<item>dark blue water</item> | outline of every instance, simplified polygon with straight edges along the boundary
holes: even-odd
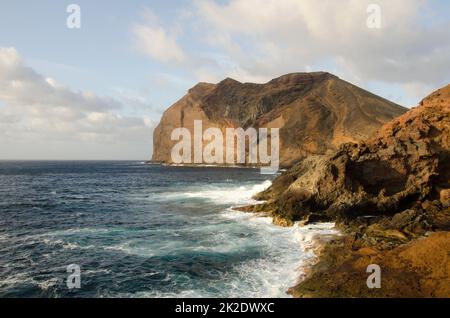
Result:
[[[285,291],[297,280],[299,266],[313,256],[301,243],[305,240],[305,230],[296,227],[287,229],[273,226],[268,218],[232,211],[229,207],[250,202],[252,195],[270,184],[268,175],[260,175],[258,169],[196,168],[147,165],[137,162],[0,162],[0,297],[169,297],[173,296],[212,297],[279,297],[286,296]],[[78,264],[81,269],[81,289],[68,289],[66,284],[68,264]]]

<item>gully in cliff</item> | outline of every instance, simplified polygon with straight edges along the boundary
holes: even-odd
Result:
[[[225,128],[225,144],[222,130],[218,128],[210,127],[203,132],[202,120],[195,120],[194,125],[193,148],[191,132],[186,128],[177,128],[172,131],[171,141],[180,141],[172,147],[171,158],[174,163],[179,164],[212,164],[223,165],[225,162],[227,165],[244,164],[261,165],[261,173],[265,174],[276,173],[279,168],[279,128],[270,128],[270,134],[268,134],[268,128],[259,128],[258,131],[254,128],[250,127],[245,130],[242,128]],[[248,161],[245,157],[248,149]],[[271,150],[269,155],[268,153],[269,144]],[[248,147],[246,147],[246,141],[248,138]],[[209,142],[204,146],[204,141]],[[193,159],[192,156],[192,148],[193,150]]]

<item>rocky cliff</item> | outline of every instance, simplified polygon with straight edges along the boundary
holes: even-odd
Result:
[[[318,72],[316,73],[295,73],[282,76],[264,84],[242,83],[228,78],[217,84],[200,83],[193,87],[186,95],[165,111],[159,124],[154,131],[154,147],[152,161],[158,162],[171,163],[171,150],[176,142],[171,140],[171,134],[174,128],[184,127],[189,129],[192,135],[194,120],[203,120],[203,130],[212,127],[217,127],[223,131],[227,128],[247,127],[262,128],[280,128],[280,166],[290,166],[300,159],[312,154],[324,154],[328,151],[337,149],[343,142],[357,142],[370,136],[383,124],[404,113],[406,109],[344,81],[329,73]]]
[[[274,181],[272,187],[258,195],[259,199],[268,200],[264,207],[271,210],[274,215],[288,223],[306,218],[346,220],[364,216],[392,215],[405,209],[413,207],[417,204],[436,204],[448,205],[450,187],[450,85],[424,99],[418,107],[384,125],[374,136],[358,144],[350,143],[344,144],[333,154],[321,156],[311,156],[304,159]]]
[[[344,144],[333,154],[321,156],[310,156],[276,179],[270,188],[256,196],[261,200],[268,200],[263,204],[242,209],[249,211],[264,211],[270,213],[277,224],[290,225],[295,221],[311,222],[325,220],[336,221],[345,236],[326,245],[319,262],[307,279],[291,290],[292,294],[299,297],[312,296],[337,297],[448,297],[450,293],[450,127],[450,84],[427,97],[414,109],[384,125],[374,136],[358,144]],[[383,289],[367,289],[365,266],[374,263],[380,265],[384,274]]]

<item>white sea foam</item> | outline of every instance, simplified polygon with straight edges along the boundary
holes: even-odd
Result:
[[[51,236],[49,237],[60,236],[70,236],[75,234],[79,235],[80,234],[108,234],[113,232],[122,231],[124,231],[119,228],[115,229],[116,228],[100,228],[85,227],[81,228],[71,228],[63,230],[53,231],[46,233],[32,236],[35,237],[40,237],[45,236],[43,237]]]
[[[51,278],[45,281],[37,282],[36,283],[41,290],[47,291],[48,289],[53,287],[57,285],[60,281],[58,278]]]
[[[11,237],[7,234],[0,234],[0,241],[5,241],[5,242]]]
[[[291,227],[286,228],[273,225],[271,217],[262,217],[252,214],[227,210],[222,217],[231,218],[239,222],[245,222],[248,226],[261,233],[260,240],[260,244],[266,246],[267,257],[264,257],[241,264],[237,269],[240,280],[235,280],[233,284],[227,287],[229,293],[227,297],[241,297],[243,288],[246,290],[245,297],[287,297],[286,290],[296,284],[299,279],[304,276],[306,270],[314,260],[316,256],[314,253],[315,237],[323,235],[336,235],[338,232],[334,228],[334,223],[320,223],[308,226],[301,227],[298,223]]]
[[[126,242],[114,245],[108,246],[102,246],[103,249],[107,250],[116,251],[132,255],[137,255],[147,257],[151,257],[157,255],[154,251],[154,247],[152,246],[149,247],[149,244],[141,241],[139,245],[133,244],[133,241],[126,241]]]
[[[220,219],[233,221],[224,223],[219,221],[203,226],[197,230],[214,233],[213,238],[205,235],[205,241],[199,240],[195,246],[186,246],[186,250],[205,251],[223,253],[238,253],[247,251],[252,248],[263,252],[260,256],[238,264],[230,271],[224,274],[202,287],[196,286],[191,289],[183,289],[177,292],[145,291],[121,296],[148,297],[249,297],[255,298],[268,297],[289,297],[286,291],[293,286],[305,275],[305,271],[315,259],[314,249],[317,236],[339,234],[332,223],[319,223],[301,227],[298,223],[291,227],[282,227],[272,224],[272,218],[260,216],[256,214],[240,212],[229,208],[219,214]],[[270,180],[255,186],[246,186],[234,188],[226,187],[179,194],[191,198],[204,198],[234,205],[253,203],[252,196],[270,186]]]
[[[204,224],[176,228],[182,234],[178,240],[175,235],[165,239],[150,241],[144,238],[130,238],[115,242],[109,246],[82,244],[76,239],[80,235],[89,237],[94,236],[126,233],[126,229],[116,228],[75,228],[41,234],[33,237],[39,241],[65,249],[82,249],[95,248],[148,257],[180,253],[188,255],[192,252],[200,252],[239,256],[240,253],[250,255],[249,251],[255,251],[254,257],[250,256],[235,263],[231,269],[222,273],[210,281],[205,281],[198,285],[193,282],[172,292],[142,290],[133,294],[113,295],[114,296],[160,297],[288,297],[286,290],[295,284],[305,273],[305,269],[315,260],[314,247],[316,235],[333,235],[337,233],[333,223],[320,223],[302,227],[296,224],[292,227],[281,227],[273,225],[271,218],[237,211],[228,208],[218,214],[205,217]],[[254,203],[252,196],[270,186],[270,180],[260,184],[235,187],[229,184],[211,185],[196,191],[170,193],[178,198],[199,198],[230,206]],[[27,275],[7,277],[6,284],[13,285],[31,278]],[[56,281],[49,280],[37,283],[41,289],[46,290],[53,287]],[[107,269],[94,269],[84,274],[109,274]],[[195,238],[194,242],[184,239],[185,235]],[[167,276],[168,281],[181,278]],[[166,229],[161,229],[161,234],[166,235]]]
[[[58,278],[52,278],[45,280],[38,281],[33,277],[31,272],[21,272],[3,278],[0,282],[0,288],[5,289],[9,288],[13,288],[18,285],[23,284],[32,284],[38,286],[42,290],[47,290],[53,287],[58,284],[59,280]]]
[[[232,219],[249,227],[261,234],[259,243],[265,245],[267,256],[241,264],[236,269],[240,278],[236,280],[229,280],[226,297],[242,297],[245,289],[245,297],[287,297],[286,290],[298,282],[305,274],[305,270],[309,267],[316,257],[313,249],[316,237],[324,235],[338,235],[334,223],[318,223],[302,227],[297,223],[291,227],[280,227],[272,224],[272,217],[263,217],[256,214],[236,211],[228,208],[220,215],[224,218]],[[247,197],[251,197],[258,192],[268,187],[267,183],[254,187],[254,193],[249,192]],[[191,292],[186,295],[192,296]]]
[[[258,240],[252,243],[257,246],[263,247],[264,254],[254,259],[237,264],[233,269],[222,274],[210,282],[206,282],[201,286],[194,286],[174,292],[163,292],[158,290],[150,291],[143,291],[132,294],[123,294],[122,297],[160,297],[164,298],[171,297],[191,298],[212,297],[244,297],[248,298],[283,297],[290,297],[286,292],[288,288],[294,286],[305,274],[305,270],[312,264],[316,257],[314,253],[315,237],[319,235],[337,234],[333,223],[321,223],[305,227],[301,227],[297,224],[292,227],[286,228],[273,225],[270,218],[253,216],[242,212],[238,217],[235,212],[227,211],[222,215],[226,218],[231,218],[240,223],[245,223],[249,230],[258,233]],[[213,250],[220,251],[222,247],[235,245],[235,248],[253,248],[247,240],[241,241],[229,238],[219,246],[215,245]],[[218,241],[225,239],[218,237]]]
[[[107,269],[97,269],[93,270],[83,270],[83,275],[102,274],[110,274],[111,272],[111,270]]]
[[[4,287],[17,285],[17,284],[25,282],[30,280],[30,274],[27,272],[21,272],[9,276],[3,277],[2,278],[0,281],[0,287]]]
[[[46,238],[45,238],[41,241],[45,244],[51,246],[60,246],[64,249],[72,250],[77,249],[91,249],[96,247],[93,245],[81,245],[75,242],[66,242],[66,241],[62,239]]]
[[[271,181],[267,180],[262,183],[263,184],[239,186],[238,187],[230,185],[225,186],[213,185],[203,187],[197,191],[177,192],[166,193],[160,194],[160,197],[166,200],[169,199],[196,198],[205,199],[220,204],[231,204],[235,205],[242,204],[248,204],[257,202],[251,199],[253,195],[266,189],[271,185]]]

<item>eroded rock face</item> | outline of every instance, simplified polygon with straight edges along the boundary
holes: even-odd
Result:
[[[422,213],[442,210],[449,205],[450,173],[450,85],[437,91],[423,100],[419,106],[385,125],[372,138],[358,144],[344,144],[333,155],[315,156],[304,159],[287,172],[275,180],[271,188],[256,196],[260,200],[269,200],[261,209],[269,210],[278,219],[284,219],[285,224],[312,216],[316,219],[333,219],[345,222],[353,221],[357,219],[376,220],[410,209]],[[425,224],[421,230],[427,230]]]
[[[448,297],[450,293],[450,260],[449,255],[450,231],[450,84],[423,100],[418,107],[384,125],[372,138],[358,144],[346,144],[333,154],[306,158],[275,180],[270,188],[255,197],[261,200],[268,200],[264,204],[246,207],[246,211],[268,211],[277,225],[288,226],[299,220],[303,223],[327,220],[336,221],[342,235],[323,245],[318,262],[312,268],[307,278],[289,290],[294,297]],[[382,272],[381,288],[369,289],[366,284],[367,274],[366,269],[369,264],[378,264]]]
[[[280,165],[287,167],[310,154],[324,154],[328,151],[335,150],[344,142],[357,142],[367,138],[386,122],[404,113],[406,109],[344,81],[329,73],[320,72],[316,73],[295,73],[282,76],[264,84],[242,83],[229,78],[217,84],[201,83],[190,89],[188,93],[166,111],[154,132],[154,149],[152,161],[171,163],[171,150],[176,142],[170,139],[173,129],[183,127],[187,128],[193,133],[193,120],[203,120],[203,130],[212,127],[220,128],[225,135],[225,128],[280,128]]]

